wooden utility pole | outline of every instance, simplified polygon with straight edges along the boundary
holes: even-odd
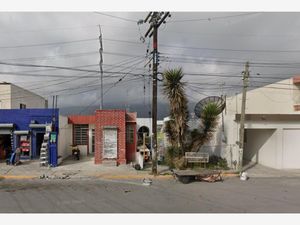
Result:
[[[244,142],[244,138],[245,122],[245,118],[246,100],[246,96],[249,78],[249,62],[246,62],[245,67],[245,71],[243,71],[243,83],[242,102],[241,109],[240,126],[239,145],[239,169],[241,172],[243,165],[243,160]]]
[[[100,70],[100,80],[101,84],[100,101],[100,109],[103,109],[103,57],[102,52],[103,54],[102,36],[101,26],[99,24],[99,40],[100,46],[99,50],[100,58],[99,64]]]
[[[145,24],[150,18],[149,23],[150,21],[150,26],[148,30],[145,35],[145,39],[149,34],[149,37],[153,36],[153,50],[152,52],[153,56],[152,60],[153,64],[152,68],[153,70],[153,75],[152,79],[153,83],[152,96],[152,134],[153,132],[152,139],[152,147],[154,151],[152,157],[152,173],[157,176],[157,156],[158,152],[157,139],[157,81],[158,53],[158,29],[161,24],[165,22],[165,19],[171,14],[168,12],[150,12],[145,19],[144,22]]]

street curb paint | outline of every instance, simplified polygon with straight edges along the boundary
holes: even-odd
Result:
[[[2,175],[4,176],[0,176],[0,179],[33,179],[38,177],[36,176],[31,176],[17,175]]]

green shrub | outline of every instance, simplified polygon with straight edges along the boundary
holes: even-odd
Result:
[[[169,147],[168,147],[166,152],[165,159],[166,164],[171,168],[175,168],[175,164],[174,163],[176,159],[181,158],[181,149],[177,147],[171,146]]]
[[[208,168],[221,169],[229,169],[228,164],[226,159],[216,155],[213,155],[209,157],[209,159]]]
[[[181,170],[186,168],[185,162],[185,158],[184,157],[178,158],[180,157],[176,157],[176,159],[175,157],[173,161],[174,163],[174,167],[177,169]]]

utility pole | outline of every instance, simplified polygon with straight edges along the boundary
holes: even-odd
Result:
[[[241,111],[240,124],[240,128],[239,147],[239,168],[240,172],[242,170],[243,162],[244,141],[245,120],[246,99],[246,96],[249,79],[249,62],[246,62],[245,67],[245,71],[243,71],[243,83],[242,102]]]
[[[103,107],[103,57],[102,52],[103,54],[102,36],[101,26],[99,24],[99,42],[100,46],[99,50],[100,58],[99,64],[100,70],[100,80],[101,84],[100,101],[100,108],[102,111]]]
[[[152,69],[153,70],[152,83],[153,88],[152,89],[152,131],[153,135],[152,140],[152,145],[154,152],[152,156],[152,173],[157,176],[157,157],[158,153],[157,138],[157,81],[158,53],[158,29],[162,23],[164,23],[166,18],[171,15],[170,14],[169,12],[150,12],[145,19],[144,22],[145,24],[149,19],[150,26],[148,30],[145,35],[146,39],[149,34],[149,37],[153,36],[153,50],[152,52],[153,56],[152,60],[153,64]]]

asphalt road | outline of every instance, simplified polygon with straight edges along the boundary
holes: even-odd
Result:
[[[198,182],[187,184],[182,184],[172,180],[155,180],[151,186],[144,186],[140,180],[130,181],[79,180],[4,180],[0,181],[0,212],[5,213],[20,213],[24,212],[33,213],[136,213],[142,212],[147,213],[187,213],[202,212],[209,213],[213,212],[218,213],[241,213],[254,212],[258,213],[277,212],[300,212],[300,178],[254,178],[247,181],[241,181],[237,178],[228,178],[222,183],[210,183]]]

